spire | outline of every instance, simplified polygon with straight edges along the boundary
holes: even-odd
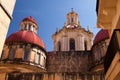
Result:
[[[59,32],[58,27],[56,28],[56,32]]]
[[[90,31],[89,26],[87,26],[87,31],[91,32]]]
[[[73,8],[71,8],[71,12],[73,12]]]
[[[66,26],[66,22],[64,22],[64,26]]]

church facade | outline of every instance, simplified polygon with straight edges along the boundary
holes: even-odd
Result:
[[[86,30],[81,26],[79,21],[78,18],[78,14],[72,10],[66,15],[67,20],[62,29],[58,30],[58,28],[55,33],[52,35],[54,47],[54,51],[48,52],[46,51],[44,43],[41,38],[37,35],[38,26],[36,21],[31,16],[24,19],[22,21],[20,25],[20,30],[10,35],[6,40],[2,54],[1,60],[0,63],[0,70],[1,70],[5,80],[104,80],[104,73],[103,60],[105,55],[109,40],[109,34],[107,30],[101,30],[96,36],[94,40],[93,39],[93,34],[90,30]]]

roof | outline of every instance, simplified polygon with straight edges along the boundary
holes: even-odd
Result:
[[[37,23],[35,19],[31,16],[28,17],[23,19],[22,21],[29,21],[35,23],[37,26]]]
[[[34,44],[43,48],[44,50],[45,48],[45,46],[42,39],[35,33],[31,31],[27,31],[23,30],[24,31],[19,31],[12,34],[6,39],[6,43],[15,42],[21,42]]]
[[[108,30],[105,30],[101,29],[97,34],[95,37],[94,41],[93,42],[94,45],[103,40],[108,39],[109,39],[109,34]]]

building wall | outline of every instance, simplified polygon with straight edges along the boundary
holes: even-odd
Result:
[[[108,47],[104,62],[105,76],[105,80],[119,80],[120,78],[120,68],[119,70],[120,64],[119,62],[120,58],[120,29],[115,29],[117,30],[114,30],[113,34]]]
[[[120,57],[120,51],[116,52],[116,54],[107,72],[105,76],[105,80],[119,80],[120,78],[120,65],[119,61]]]
[[[119,46],[116,46],[120,44],[116,42],[118,41],[119,43],[120,41],[120,36],[116,39],[115,40],[116,35],[113,35],[115,30],[116,29],[120,29],[120,8],[119,10],[120,6],[120,0],[98,0],[99,2],[98,7],[99,5],[98,12],[97,26],[101,28],[108,29],[110,33],[110,42],[113,38],[113,42],[109,43],[109,44],[108,48],[109,46],[112,48],[108,49],[107,48],[107,53],[108,51],[106,58],[104,62],[105,62],[104,65],[105,65],[104,68],[106,68],[107,66],[108,69],[105,75],[105,80],[119,80],[120,78],[120,71],[119,67],[120,67],[119,61],[120,57],[119,59],[120,54],[119,56],[119,51],[115,52],[114,50],[116,50],[116,48],[114,48]],[[111,64],[108,66],[106,65]]]
[[[102,0],[98,0],[99,4],[97,5],[99,6],[98,9],[98,16],[97,23],[97,27],[105,29],[108,29],[110,33],[110,37],[111,37],[114,30],[115,29],[120,29],[120,25],[119,27],[120,23],[120,8],[119,10],[120,6],[120,0],[108,0],[106,1]]]
[[[0,33],[0,58],[1,56],[1,55],[4,43],[6,36],[6,35],[8,31],[9,25],[12,18],[12,15],[14,7],[16,0],[8,0],[10,1],[6,0],[0,0],[0,28],[1,26]]]
[[[59,52],[52,52],[48,53],[47,62],[47,71],[50,72],[67,72],[68,73],[73,72],[77,72],[86,73],[88,69],[88,56],[90,53],[90,51],[85,51],[87,52],[83,51],[63,51]]]

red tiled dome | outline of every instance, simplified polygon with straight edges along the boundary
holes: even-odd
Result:
[[[34,44],[39,46],[43,48],[44,50],[45,48],[45,46],[41,38],[35,33],[31,31],[20,31],[16,32],[12,34],[6,39],[6,43],[13,42],[21,42]]]
[[[109,35],[108,30],[105,30],[101,29],[97,34],[95,37],[93,44],[95,45],[96,44],[101,41],[109,38]]]
[[[36,24],[37,26],[37,23],[35,19],[31,16],[26,18],[25,18],[21,21],[30,21]]]

